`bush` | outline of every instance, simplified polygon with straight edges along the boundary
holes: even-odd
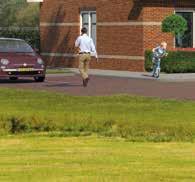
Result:
[[[40,40],[39,29],[37,28],[2,28],[0,31],[0,37],[12,38],[16,38],[23,39],[26,41],[34,48],[40,49]]]
[[[161,62],[161,70],[162,72],[171,73],[194,73],[195,71],[195,52],[191,51],[170,51],[168,56],[162,59]],[[145,53],[145,70],[147,71],[151,71],[152,69],[152,51],[147,50]]]
[[[0,23],[1,21],[0,30],[0,37],[13,38],[18,38],[26,40],[30,45],[34,48],[40,49],[40,45],[39,28],[35,28],[39,26],[39,14],[40,8],[38,3],[29,3],[28,4],[26,0],[8,0],[4,1],[0,1]]]
[[[39,3],[29,3],[25,0],[7,0],[5,1],[1,0],[0,3],[0,17],[1,27],[18,26],[22,27],[26,26],[29,27],[38,26],[39,22],[39,14],[40,8]]]
[[[184,33],[187,29],[187,21],[181,16],[173,14],[173,15],[167,17],[163,20],[162,25],[162,32],[169,32],[175,35],[183,35]]]

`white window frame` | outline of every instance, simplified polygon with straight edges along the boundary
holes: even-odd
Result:
[[[177,8],[177,10],[176,8],[174,12],[176,15],[176,12],[189,12],[193,13],[193,48],[195,48],[195,9],[187,8]],[[175,41],[175,37],[174,40],[174,46],[176,49]]]
[[[96,28],[97,26],[97,16],[96,11],[81,11],[80,14],[80,29],[82,29],[82,28],[83,23],[82,14],[88,14],[89,20],[88,35],[91,39],[91,27],[92,23],[91,18],[91,14],[94,13],[96,14]],[[97,39],[97,33],[96,35],[96,41]],[[94,42],[95,44],[97,43],[95,42]]]

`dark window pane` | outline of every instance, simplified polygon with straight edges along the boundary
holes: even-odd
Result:
[[[91,13],[91,22],[96,24],[96,13]]]
[[[91,37],[93,40],[95,45],[96,43],[96,25],[92,25],[91,28]]]
[[[94,12],[85,12],[81,14],[82,18],[82,27],[86,27],[87,28],[89,32],[88,31],[88,35],[90,35],[93,40],[95,45],[96,45],[96,13]],[[90,23],[89,21],[90,19]]]
[[[82,13],[82,29],[83,27],[87,28],[88,31],[89,29],[89,13]]]
[[[87,23],[88,25],[89,21],[89,14],[87,13],[83,13],[82,16],[82,20],[83,24]]]
[[[91,13],[91,37],[93,40],[95,45],[96,43],[96,13],[92,12],[94,13]]]
[[[191,12],[177,12],[175,13],[181,16],[186,19],[188,24],[188,28],[186,32],[185,31],[184,35],[180,36],[177,36],[176,39],[176,47],[180,47],[184,48],[193,47],[193,13]]]

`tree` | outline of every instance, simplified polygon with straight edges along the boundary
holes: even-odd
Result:
[[[32,47],[40,48],[40,40],[39,31],[37,28],[33,28],[27,29],[23,27],[35,27],[39,26],[39,4],[35,3],[27,3],[26,0],[0,0],[0,27],[5,27],[1,29],[0,30],[0,37],[17,38],[23,39],[30,43]],[[12,28],[13,26],[18,28]]]
[[[19,11],[17,12],[16,25],[21,26],[29,27],[38,26],[39,24],[39,8],[38,4],[34,3],[32,4],[30,4],[24,8],[23,8]]]
[[[174,14],[172,15],[167,17],[163,20],[162,25],[162,32],[169,32],[176,36],[180,35],[180,36],[184,34],[188,27],[187,26],[187,22],[183,17],[179,15]]]
[[[4,1],[0,1],[0,27],[19,26],[37,26],[39,23],[39,5],[37,4],[31,4],[26,2],[26,0],[2,0]]]

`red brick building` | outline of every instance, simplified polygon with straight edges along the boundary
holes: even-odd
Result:
[[[158,45],[162,41],[167,41],[169,50],[175,47],[195,47],[195,18],[195,3],[191,0],[118,0],[44,0],[41,4],[40,26],[41,38],[41,48],[42,55],[49,65],[55,66],[76,67],[77,65],[77,58],[74,46],[75,39],[80,33],[80,27],[85,26],[89,29],[89,34],[93,39],[96,45],[100,61],[98,64],[94,60],[90,63],[92,68],[109,69],[121,70],[142,71],[144,70],[144,51]],[[177,13],[184,17],[188,22],[188,30],[183,37],[179,37],[176,39],[170,34],[161,32],[161,21],[167,16],[172,14]]]

